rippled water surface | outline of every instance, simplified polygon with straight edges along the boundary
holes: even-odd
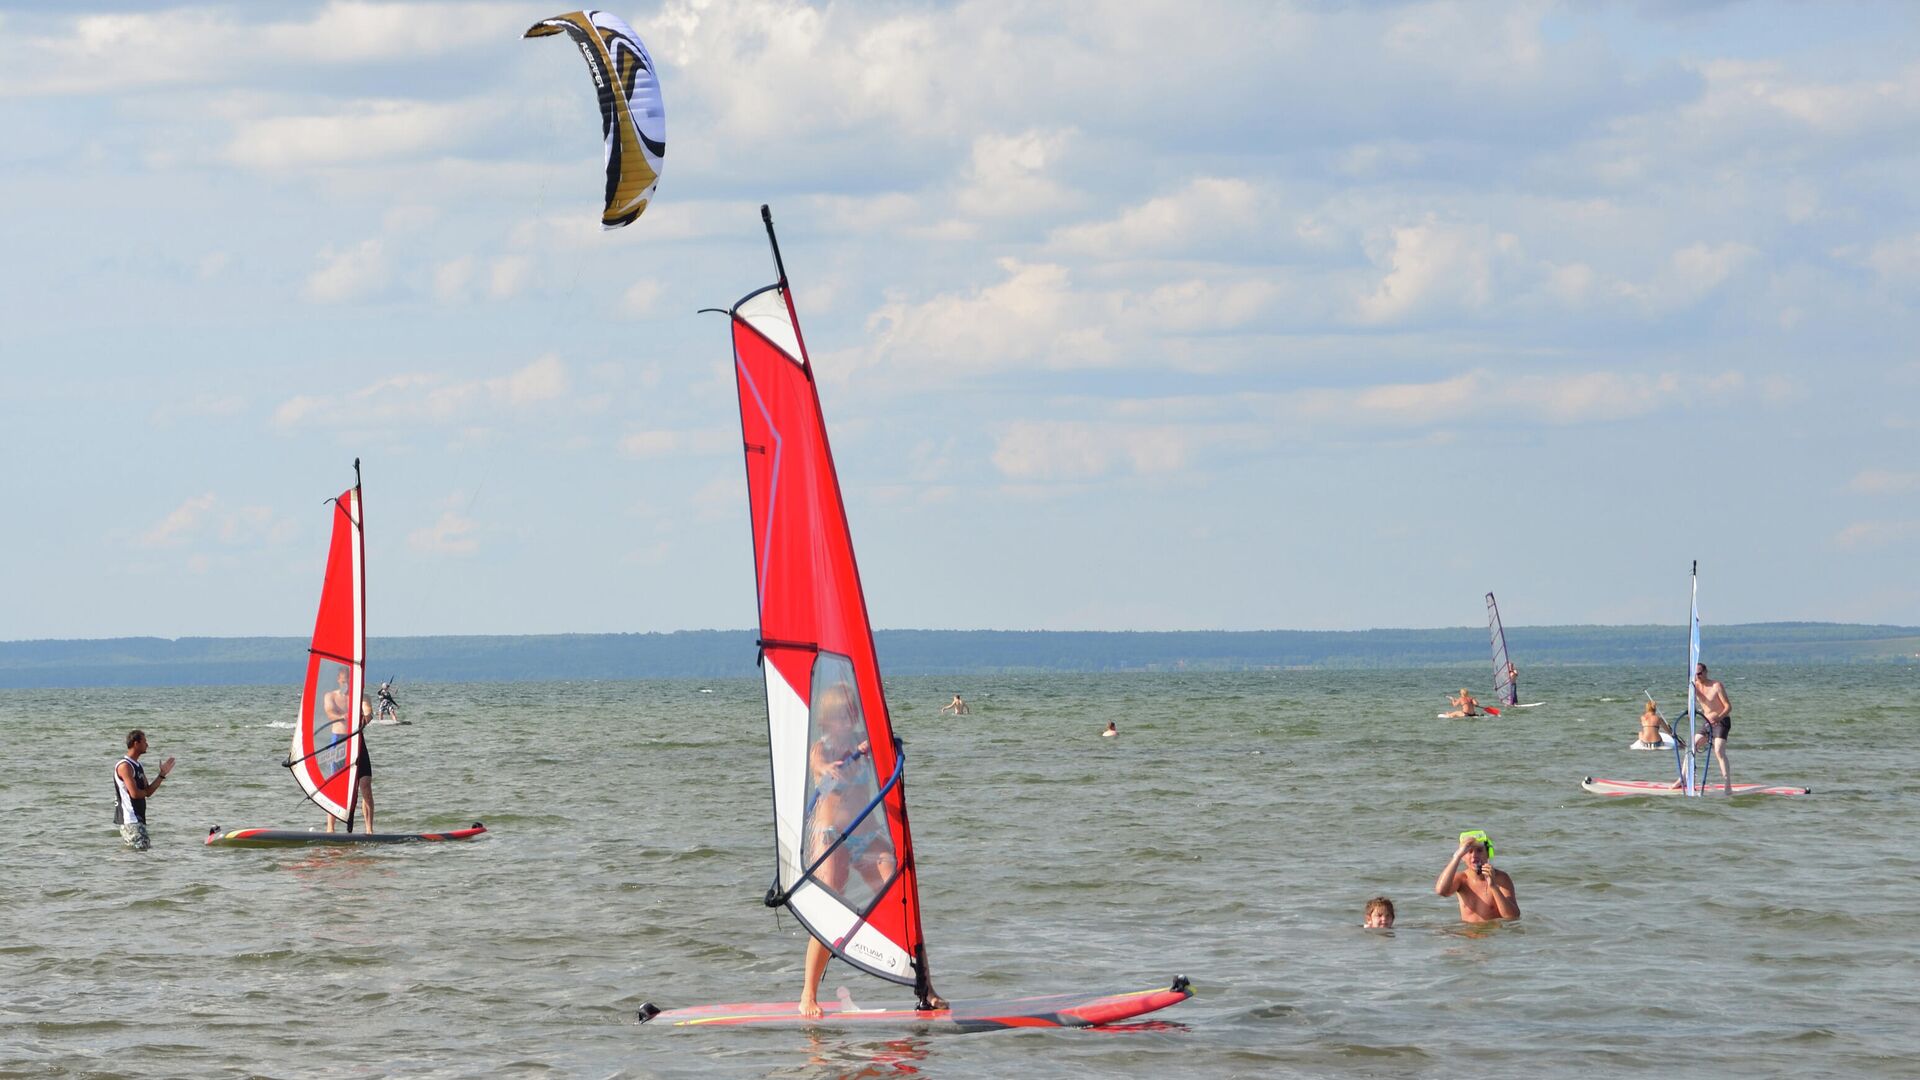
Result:
[[[904,739],[929,941],[941,989],[951,998],[1144,988],[1186,973],[1200,991],[1156,1030],[935,1035],[639,1028],[636,1007],[796,997],[804,938],[759,903],[773,870],[764,722],[757,682],[410,686],[403,698],[413,725],[372,730],[381,830],[490,826],[474,844],[354,851],[205,849],[208,827],[318,825],[281,766],[297,692],[269,688],[0,692],[0,1075],[1267,1076],[1912,1075],[1920,1053],[1919,666],[1724,671],[1735,705],[1734,778],[1812,786],[1811,798],[1603,799],[1580,791],[1581,777],[1666,778],[1671,756],[1627,750],[1640,693],[1659,673],[1617,668],[1538,669],[1523,683],[1549,704],[1512,720],[1440,721],[1445,695],[1482,671],[991,677],[894,680],[889,690]],[[1461,829],[1489,830],[1525,911],[1518,924],[1469,932],[1430,887]],[[111,822],[111,767],[131,726],[151,733],[151,763],[175,754],[180,771],[150,804],[154,850],[125,851]],[[826,980],[866,1005],[903,1002],[905,993],[836,964]],[[1357,929],[1365,899],[1380,892],[1397,901],[1400,927],[1389,935]],[[936,714],[955,689],[975,706],[964,719]]]

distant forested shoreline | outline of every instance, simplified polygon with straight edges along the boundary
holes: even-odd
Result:
[[[882,630],[875,635],[882,669],[891,675],[1033,672],[1119,672],[1450,667],[1488,661],[1484,627],[1347,631],[1190,631],[1162,632]],[[409,682],[458,681],[601,680],[746,677],[755,673],[755,634],[744,629],[662,633],[390,637],[369,640],[370,678],[399,677]],[[0,688],[297,684],[304,670],[306,639],[288,637],[134,638],[0,642]],[[1707,655],[1724,664],[1920,662],[1920,627],[1800,622],[1716,626],[1707,633]],[[1520,668],[1557,665],[1685,663],[1686,631],[1678,626],[1524,626],[1507,628],[1509,647]]]

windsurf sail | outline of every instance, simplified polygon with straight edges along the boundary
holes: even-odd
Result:
[[[766,695],[774,804],[776,877],[765,902],[787,909],[839,959],[878,977],[915,988],[925,1008],[931,990],[905,796],[902,748],[891,727],[845,511],[814,379],[768,209],[762,208],[779,280],[742,298],[730,311],[753,539],[760,637],[758,643]]]
[[[1695,677],[1701,657],[1700,620],[1698,601],[1698,565],[1696,559],[1692,566],[1691,577],[1689,658],[1686,676],[1687,695],[1686,716],[1688,724],[1688,734],[1683,747],[1676,742],[1676,764],[1686,795],[1699,794],[1699,780],[1696,768],[1697,755],[1695,749],[1698,716]],[[1705,765],[1702,758],[1697,764]]]
[[[1503,627],[1494,594],[1490,592],[1485,594],[1491,643],[1495,696],[1502,705],[1511,707],[1518,704],[1517,682],[1514,668],[1510,661]]]
[[[361,707],[366,653],[364,557],[360,462],[355,459],[355,484],[332,501],[333,529],[299,711],[295,721],[289,758],[285,763],[310,800],[352,829],[363,720]]]

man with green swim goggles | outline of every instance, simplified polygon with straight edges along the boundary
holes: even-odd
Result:
[[[1434,892],[1441,897],[1457,897],[1461,919],[1469,923],[1482,923],[1519,917],[1520,912],[1513,883],[1507,872],[1496,869],[1490,862],[1494,847],[1485,831],[1476,829],[1460,833],[1458,847],[1435,881]]]

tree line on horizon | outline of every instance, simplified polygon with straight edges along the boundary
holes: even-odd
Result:
[[[1216,671],[1449,667],[1489,661],[1487,635],[1482,627],[1345,631],[1114,631],[880,630],[875,636],[882,669],[891,675],[1087,672]],[[395,637],[369,639],[369,680],[393,677],[419,682],[751,677],[755,672],[755,634],[747,629],[652,633]],[[265,685],[300,682],[305,662],[306,639],[275,637],[0,641],[0,688],[201,685]],[[1795,622],[1717,626],[1706,635],[1709,657],[1739,664],[1912,662],[1920,658],[1920,627]],[[1677,626],[1508,626],[1508,646],[1520,666],[1685,663],[1686,630]]]

